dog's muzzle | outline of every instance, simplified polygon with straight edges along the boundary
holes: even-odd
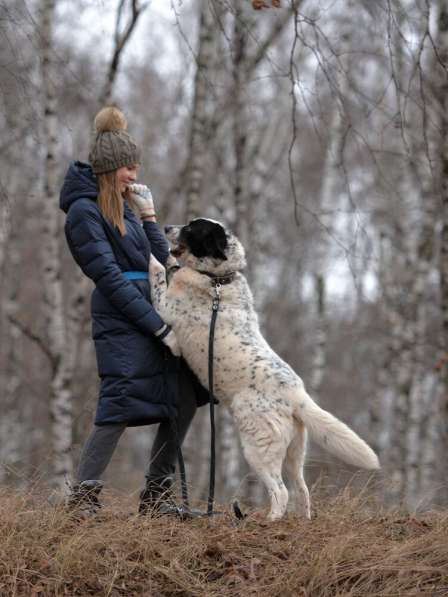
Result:
[[[178,241],[179,236],[181,227],[176,225],[168,225],[164,227],[165,234],[167,238],[171,245],[171,249],[170,251],[173,256],[177,258],[185,251],[187,247],[183,244]]]

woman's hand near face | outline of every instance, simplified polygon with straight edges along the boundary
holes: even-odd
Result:
[[[132,184],[128,186],[131,196],[131,197],[138,209],[141,220],[150,219],[155,222],[155,210],[154,203],[151,191],[146,185],[138,184]]]

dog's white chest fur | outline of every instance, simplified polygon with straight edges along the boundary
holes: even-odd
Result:
[[[275,387],[300,383],[298,376],[272,350],[262,336],[259,329],[258,318],[254,310],[252,295],[243,274],[237,274],[233,282],[220,288],[220,299],[214,338],[214,393],[219,400],[231,407],[233,397],[243,388],[256,389],[263,379],[263,386],[268,394],[271,385],[273,393],[269,401],[273,407],[276,400]],[[173,328],[183,350],[188,347],[184,355],[190,366],[198,376],[204,387],[208,388],[208,362],[209,338],[214,290],[209,278],[185,267],[176,273],[167,290],[164,318]]]

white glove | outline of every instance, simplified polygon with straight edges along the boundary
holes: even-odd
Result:
[[[171,351],[174,356],[179,357],[181,356],[181,350],[177,340],[177,338],[173,330],[171,329],[161,340]],[[162,328],[155,333],[156,337],[158,337],[166,332],[168,326],[165,324]]]
[[[140,212],[140,216],[142,219],[146,217],[152,217],[156,216],[155,211],[154,203],[151,191],[146,185],[138,184],[133,184],[128,187],[131,193],[131,197]]]

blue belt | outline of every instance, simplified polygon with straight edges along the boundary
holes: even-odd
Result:
[[[125,271],[123,272],[122,272],[125,277],[130,280],[138,280],[143,279],[148,280],[148,272],[146,271]]]

